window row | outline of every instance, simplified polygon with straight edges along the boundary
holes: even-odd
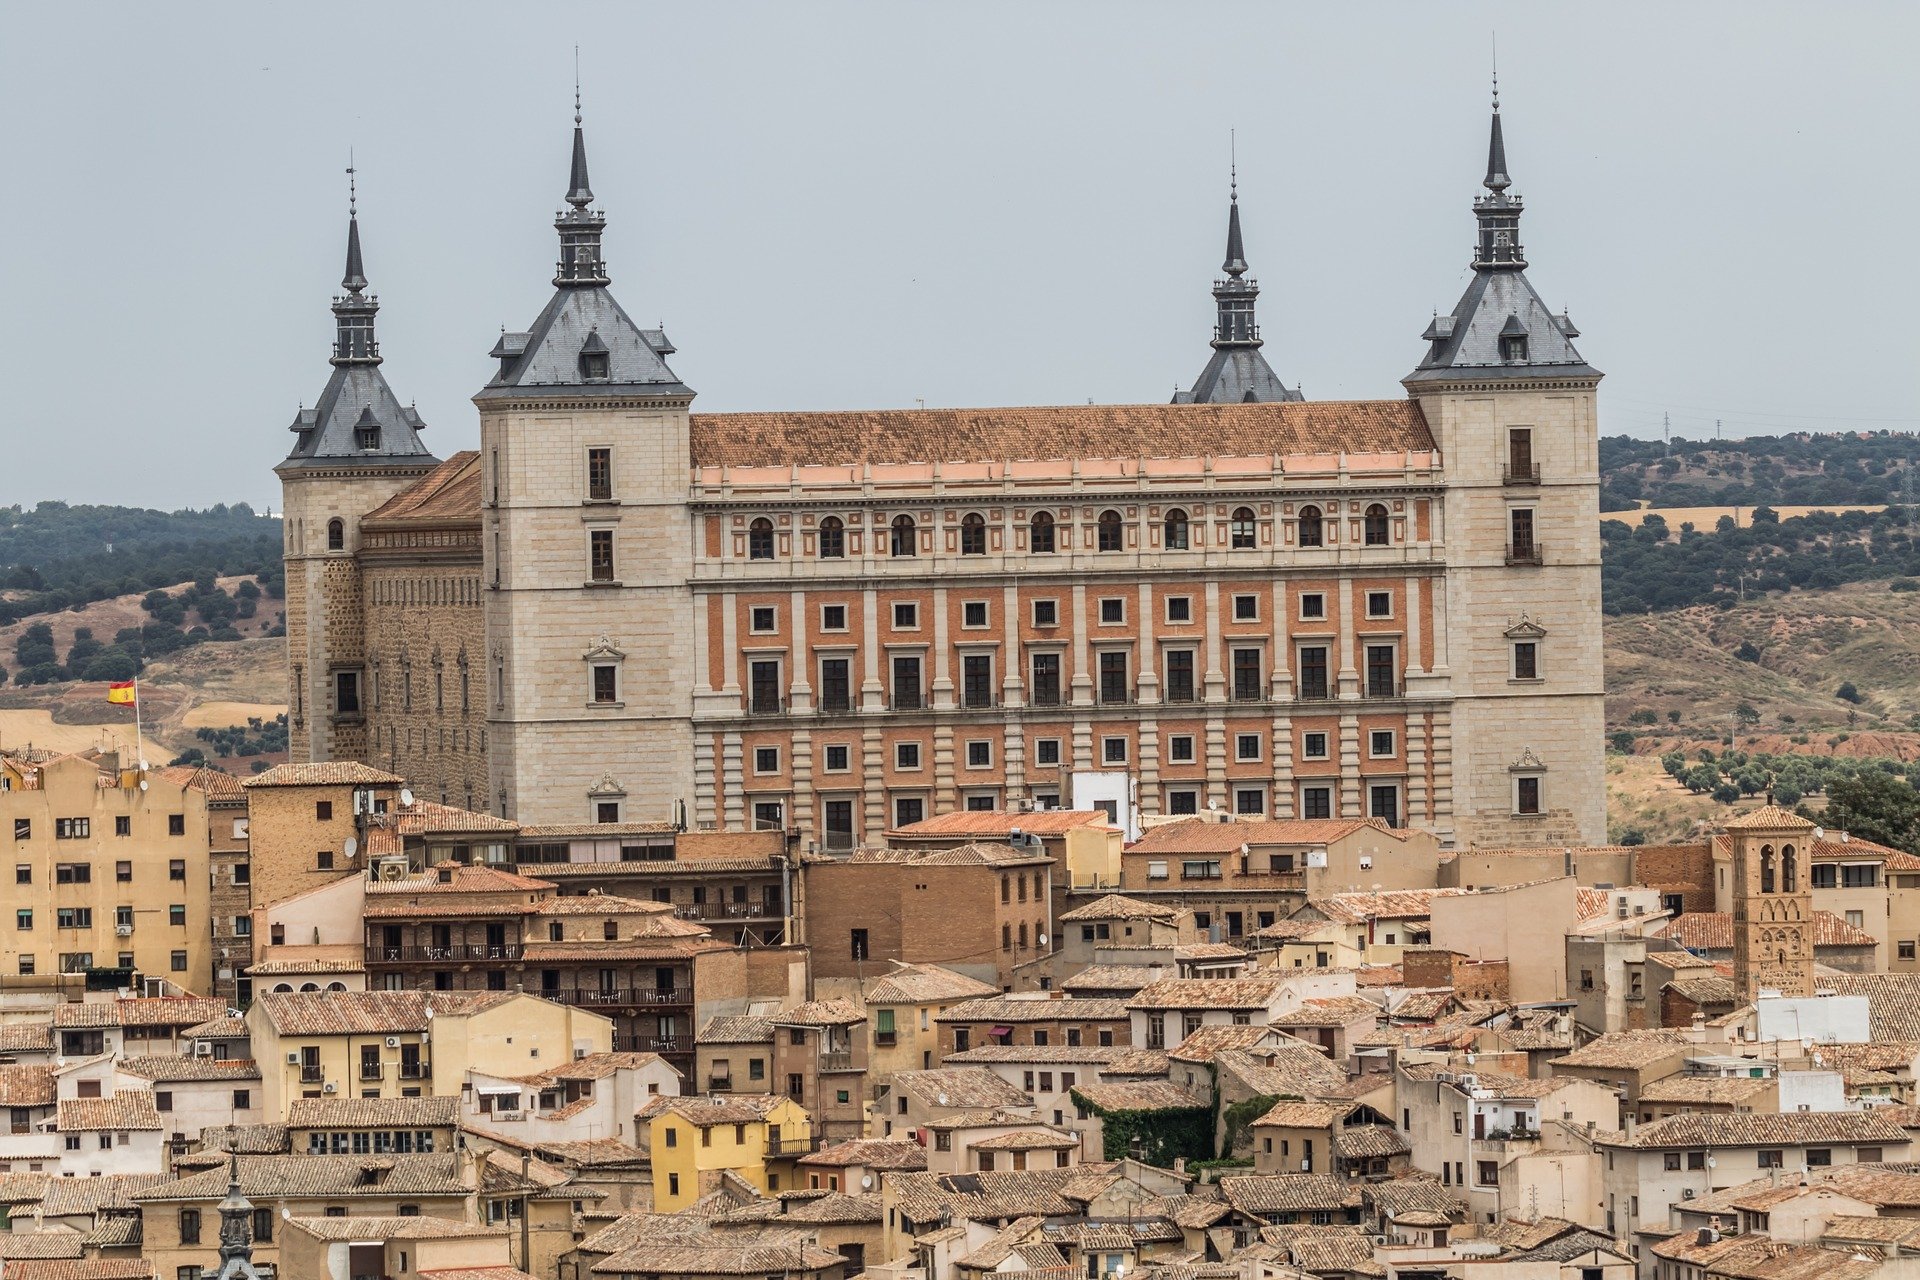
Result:
[[[1197,621],[1196,598],[1189,595],[1169,595],[1161,597],[1163,621],[1170,625],[1190,624]],[[922,630],[922,609],[919,601],[893,601],[886,612],[893,632]],[[1396,617],[1396,591],[1389,589],[1364,591],[1362,605],[1365,618],[1372,620],[1390,620]],[[750,635],[772,635],[781,633],[779,604],[751,605],[747,611]],[[1296,593],[1298,621],[1328,621],[1330,593],[1316,590]],[[990,630],[993,624],[991,600],[968,600],[961,603],[961,630]],[[819,604],[819,631],[829,633],[851,632],[849,606],[842,602]],[[1042,629],[1062,626],[1059,598],[1042,598],[1028,601],[1031,626]],[[1099,626],[1127,625],[1129,613],[1129,596],[1098,597],[1097,616]],[[1261,621],[1260,594],[1234,594],[1231,598],[1231,621],[1238,623]]]
[[[1204,548],[1205,519],[1190,516],[1184,508],[1170,509],[1158,522],[1161,547],[1172,551]],[[1026,523],[1026,550],[1040,555],[1071,549],[1071,523],[1058,521],[1050,511],[1038,511]],[[1337,515],[1317,504],[1304,505],[1296,518],[1298,546],[1309,548],[1335,545],[1339,540]],[[883,545],[890,557],[918,556],[923,544],[918,523],[910,514],[897,514],[875,538],[876,551]],[[1261,519],[1251,506],[1236,507],[1217,532],[1217,541],[1235,551],[1257,548]],[[1126,551],[1129,522],[1117,509],[1102,510],[1092,523],[1090,545],[1101,554]],[[849,550],[849,527],[840,516],[827,516],[821,520],[812,543],[815,559],[845,559]],[[1360,544],[1369,547],[1385,547],[1393,542],[1389,510],[1384,503],[1368,503],[1358,523]],[[746,543],[748,559],[768,562],[779,557],[775,523],[768,517],[755,517],[748,526]],[[958,545],[962,556],[986,556],[989,550],[989,523],[981,513],[971,512],[961,518]]]
[[[54,818],[54,834],[56,840],[91,839],[91,819],[87,817]],[[33,820],[29,817],[15,817],[12,824],[13,837],[17,842],[33,839]],[[167,817],[168,836],[177,837],[186,835],[186,815],[170,813]],[[114,820],[114,837],[124,838],[133,836],[131,815],[115,815]]]
[[[55,866],[54,883],[59,884],[87,884],[93,881],[92,865],[88,863],[62,863]],[[123,859],[115,863],[114,877],[117,882],[128,883],[134,879],[134,863]],[[16,865],[15,885],[31,885],[35,881],[33,864],[20,863]],[[186,878],[186,860],[173,858],[168,865],[168,879],[183,882]],[[250,883],[250,867],[246,864],[236,864],[234,868],[234,884]]]
[[[95,911],[90,907],[59,907],[54,910],[57,928],[93,928]],[[123,905],[115,908],[115,929],[131,931],[135,924],[134,907]],[[35,908],[16,908],[15,927],[21,931],[30,931],[34,928]],[[174,904],[168,907],[168,925],[185,927],[188,923],[187,907],[183,904]]]
[[[72,975],[84,974],[99,967],[92,952],[59,953],[57,973]],[[188,952],[182,948],[170,951],[169,966],[171,972],[184,973],[189,969]],[[21,976],[31,976],[37,974],[37,959],[32,953],[21,953],[17,959],[17,973]],[[113,967],[122,970],[133,971],[136,967],[134,952],[119,952]],[[101,1053],[101,1048],[88,1048],[87,1053]],[[75,1050],[72,1056],[86,1056]]]

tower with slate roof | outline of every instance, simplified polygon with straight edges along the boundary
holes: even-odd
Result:
[[[1230,186],[1230,206],[1225,259],[1221,267],[1226,276],[1213,286],[1217,317],[1211,344],[1213,353],[1191,389],[1175,394],[1174,403],[1267,403],[1303,400],[1300,390],[1286,388],[1260,351],[1263,345],[1254,313],[1259,290],[1257,281],[1249,277],[1240,222],[1236,171]]]
[[[1447,486],[1440,512],[1447,551],[1447,571],[1431,583],[1436,596],[1434,687],[1444,678],[1453,698],[1451,725],[1420,747],[1450,766],[1450,795],[1434,797],[1436,811],[1450,809],[1459,843],[1554,843],[1606,829],[1600,742],[1604,733],[1601,637],[1596,388],[1601,376],[1572,345],[1578,332],[1565,314],[1552,313],[1529,282],[1520,232],[1521,200],[1511,187],[1496,80],[1484,193],[1473,202],[1477,233],[1467,288],[1449,315],[1436,316],[1423,335],[1428,351],[1403,383],[1425,414],[1444,462]],[[1410,694],[1431,682],[1408,678]]]
[[[382,358],[375,330],[378,298],[367,290],[355,201],[351,201],[342,295],[333,300],[336,329],[329,379],[314,406],[301,408],[291,425],[293,448],[275,470],[282,483],[291,757],[295,762],[370,758],[365,716],[369,697],[359,554],[361,518],[439,465],[419,437],[425,425],[415,409],[398,401],[381,371]]]
[[[526,332],[504,333],[492,351],[498,372],[474,398],[480,414],[487,698],[493,811],[512,818],[536,812],[555,822],[670,822],[691,799],[693,639],[689,521],[689,407],[694,394],[665,363],[673,349],[661,331],[639,327],[614,298],[602,245],[606,216],[595,209],[577,100],[569,186],[555,225],[561,243],[552,296]]]

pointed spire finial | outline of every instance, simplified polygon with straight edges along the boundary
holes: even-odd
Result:
[[[1222,269],[1227,275],[1237,281],[1249,269],[1245,259],[1237,200],[1237,140],[1234,131],[1230,131],[1230,207],[1226,254]]]
[[[350,148],[350,162],[346,172],[349,177],[350,196],[349,200],[350,216],[345,270],[341,284],[350,294],[359,295],[367,286],[363,265],[357,222],[357,173]]]
[[[1492,101],[1488,169],[1483,184],[1487,189],[1497,194],[1505,191],[1512,184],[1507,169],[1500,109],[1497,70],[1497,52],[1496,48],[1492,78]]]
[[[583,209],[593,201],[594,197],[590,188],[584,142],[578,62],[578,45],[575,49],[576,73],[576,106],[570,181],[566,202],[578,209]]]
[[[576,105],[575,123],[577,127],[582,123],[581,100],[581,84],[579,62],[579,45],[574,46]]]

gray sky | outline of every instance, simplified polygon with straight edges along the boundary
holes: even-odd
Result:
[[[1238,129],[1243,214],[1269,360],[1312,399],[1397,397],[1433,308],[1450,309],[1467,277],[1475,186],[1484,169],[1489,35],[1498,28],[1508,146],[1536,288],[1583,329],[1582,352],[1603,371],[1603,431],[1658,436],[1664,406],[1679,433],[1744,435],[1805,427],[1920,428],[1914,378],[1920,331],[1918,5],[1887,4],[594,4],[62,5],[0,0],[0,142],[12,197],[0,203],[0,504],[54,498],[172,507],[238,500],[275,506],[289,420],[322,389],[344,241],[347,148],[360,167],[362,227],[390,384],[420,407],[441,456],[477,440],[473,406],[498,330],[527,325],[549,295],[570,128],[573,42],[581,42],[590,158],[616,294],[639,322],[662,321],[681,352],[672,362],[705,411],[1162,401],[1203,366],[1224,231],[1229,126]]]

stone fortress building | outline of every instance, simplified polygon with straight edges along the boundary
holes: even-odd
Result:
[[[696,415],[663,331],[639,327],[613,297],[578,112],[552,299],[526,330],[500,336],[493,378],[477,394],[481,446],[439,461],[382,375],[356,220],[351,219],[332,375],[278,470],[284,484],[291,719],[295,760],[363,759],[414,779],[424,794],[527,822],[779,826],[822,848],[846,848],[947,809],[1073,804],[1076,778],[1123,776],[1142,813],[1227,812],[1423,824],[1457,845],[1604,842],[1596,383],[1565,314],[1553,315],[1528,282],[1496,95],[1469,287],[1449,314],[1433,319],[1402,398],[1319,403],[1284,385],[1264,356],[1234,193],[1210,359],[1191,389],[1168,404]]]

